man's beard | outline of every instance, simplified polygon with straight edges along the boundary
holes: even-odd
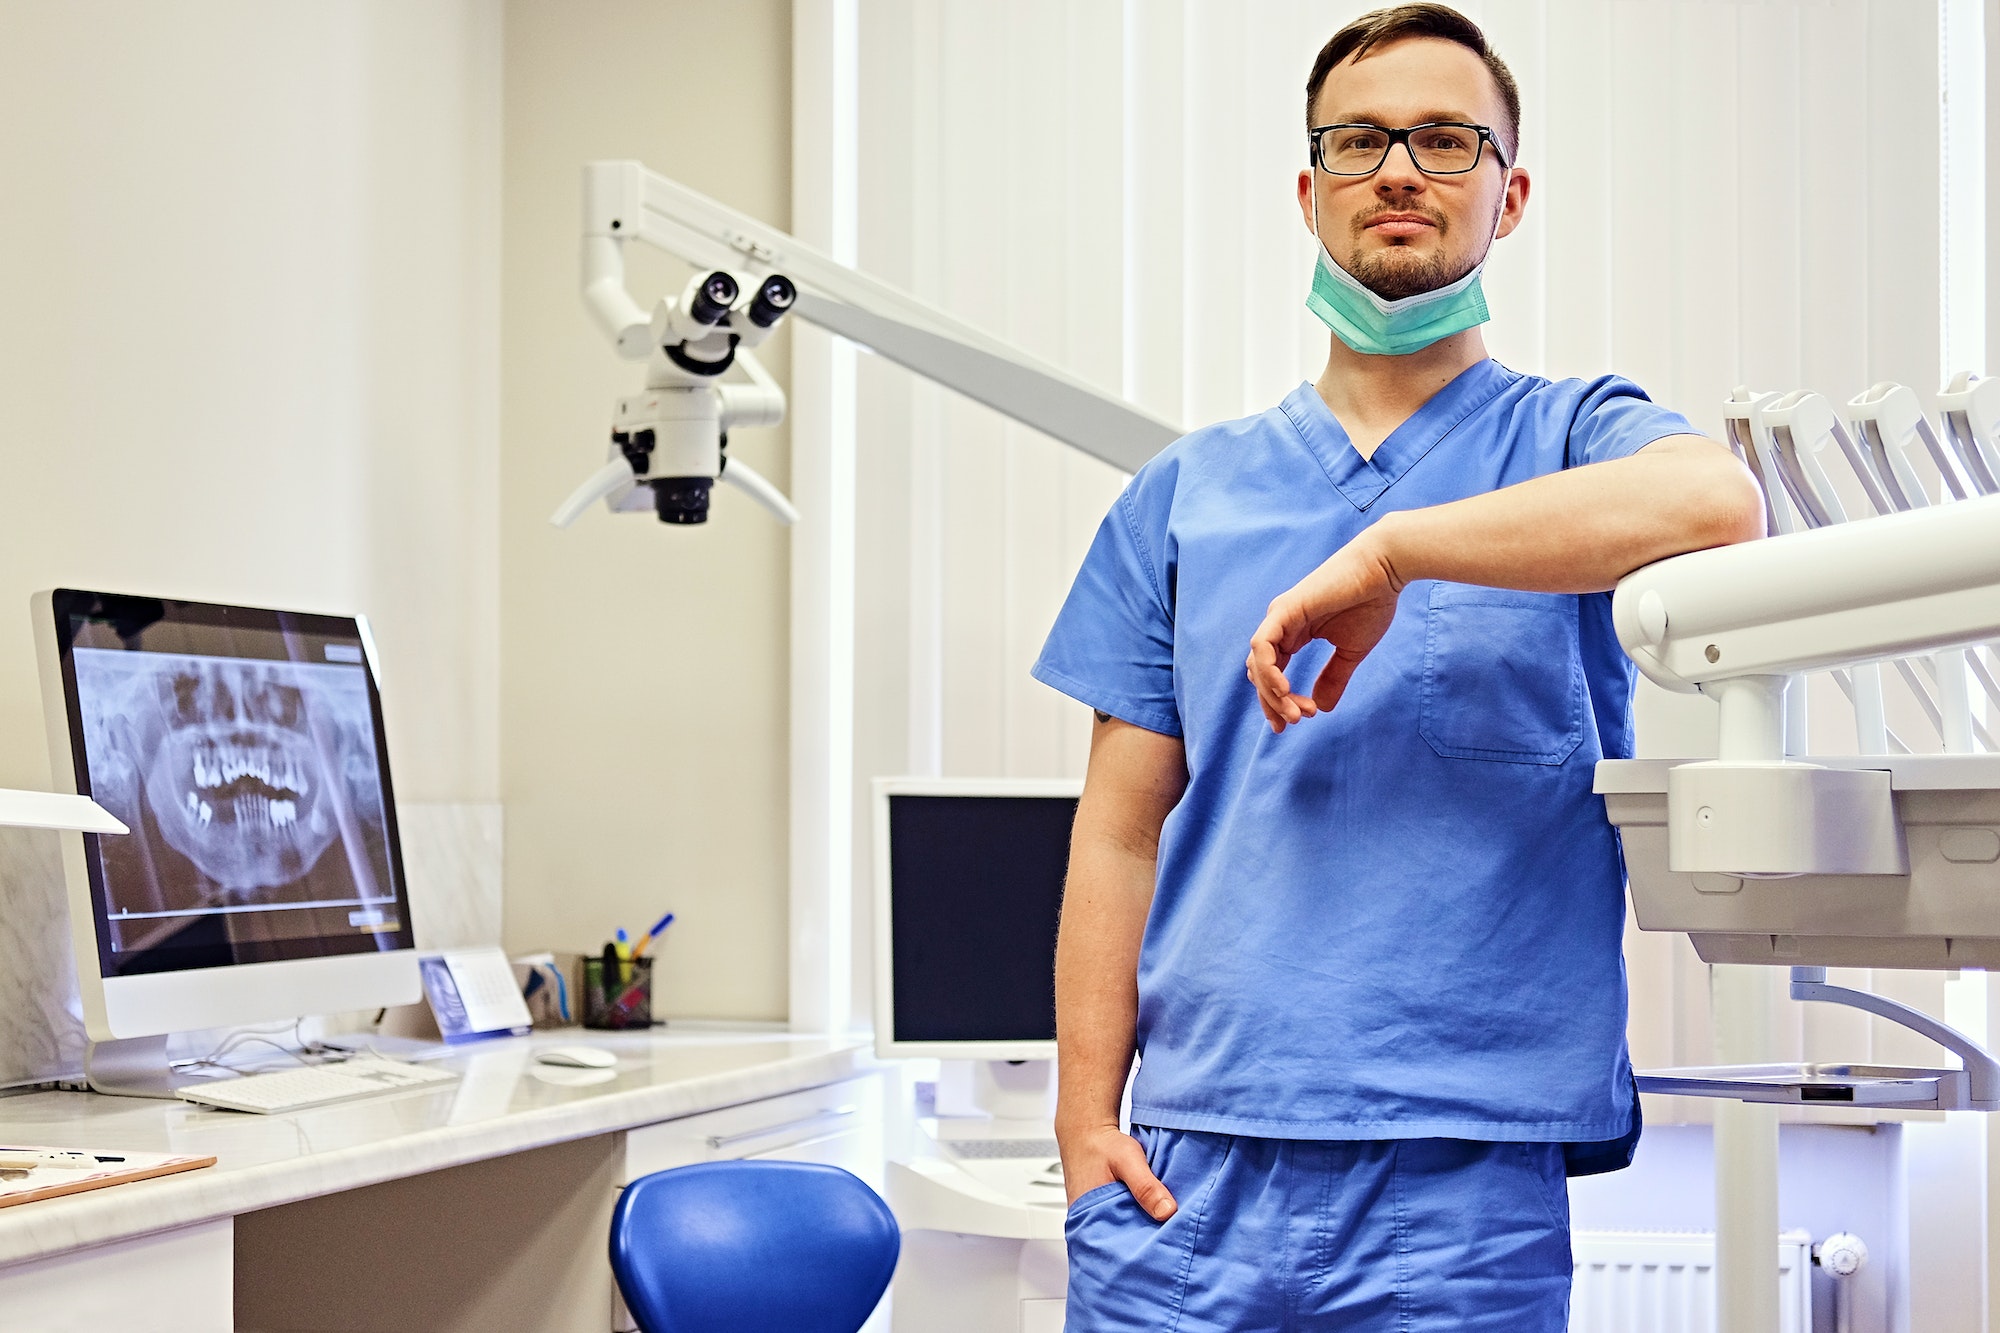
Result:
[[[1456,264],[1442,249],[1422,257],[1406,244],[1364,251],[1360,240],[1369,224],[1386,213],[1415,213],[1431,221],[1441,242],[1448,238],[1449,224],[1443,213],[1422,205],[1405,203],[1395,206],[1376,207],[1356,217],[1350,225],[1355,242],[1346,269],[1365,288],[1386,300],[1397,300],[1437,290],[1465,277],[1479,262],[1478,258]]]

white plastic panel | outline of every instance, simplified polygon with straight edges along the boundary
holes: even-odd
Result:
[[[872,1075],[631,1130],[626,1134],[625,1182],[664,1169],[704,1162],[750,1158],[817,1161],[848,1168],[880,1190],[882,1166],[882,1080]]]
[[[84,1250],[0,1270],[0,1320],[7,1328],[52,1333],[90,1333],[113,1328],[129,1333],[230,1333],[233,1328],[233,1220],[226,1219]]]

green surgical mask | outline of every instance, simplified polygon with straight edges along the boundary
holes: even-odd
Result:
[[[1436,290],[1390,301],[1372,292],[1333,261],[1322,242],[1307,306],[1340,340],[1356,352],[1374,355],[1401,355],[1416,352],[1454,334],[1488,321],[1490,314],[1479,282],[1483,262],[1456,282]]]
[[[1372,292],[1336,263],[1322,240],[1319,245],[1314,278],[1305,304],[1344,343],[1356,352],[1373,355],[1403,355],[1421,350],[1445,338],[1488,321],[1490,316],[1480,283],[1484,259],[1465,276],[1445,287],[1403,298],[1387,299]],[[1313,223],[1317,238],[1316,198]]]

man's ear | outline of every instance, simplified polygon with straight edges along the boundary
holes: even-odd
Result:
[[[1310,234],[1313,229],[1313,204],[1312,191],[1314,186],[1313,171],[1309,167],[1300,171],[1297,180],[1297,199],[1303,223]]]
[[[1510,168],[1506,188],[1506,196],[1501,221],[1496,233],[1496,239],[1507,236],[1519,226],[1524,217],[1532,183],[1528,173],[1522,168]]]

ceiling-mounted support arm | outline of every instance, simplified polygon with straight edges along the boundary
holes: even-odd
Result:
[[[630,295],[625,285],[625,268],[620,238],[587,234],[582,240],[583,295],[586,307],[594,321],[613,343],[620,356],[632,360],[645,360],[651,351],[650,318]]]
[[[623,356],[641,360],[651,352],[646,316],[625,291],[622,244],[635,238],[698,264],[764,275],[782,273],[799,288],[795,314],[1125,472],[1135,471],[1181,433],[1178,428],[908,294],[848,267],[786,233],[750,218],[633,161],[605,161],[587,165],[585,181],[584,276],[586,306]]]

